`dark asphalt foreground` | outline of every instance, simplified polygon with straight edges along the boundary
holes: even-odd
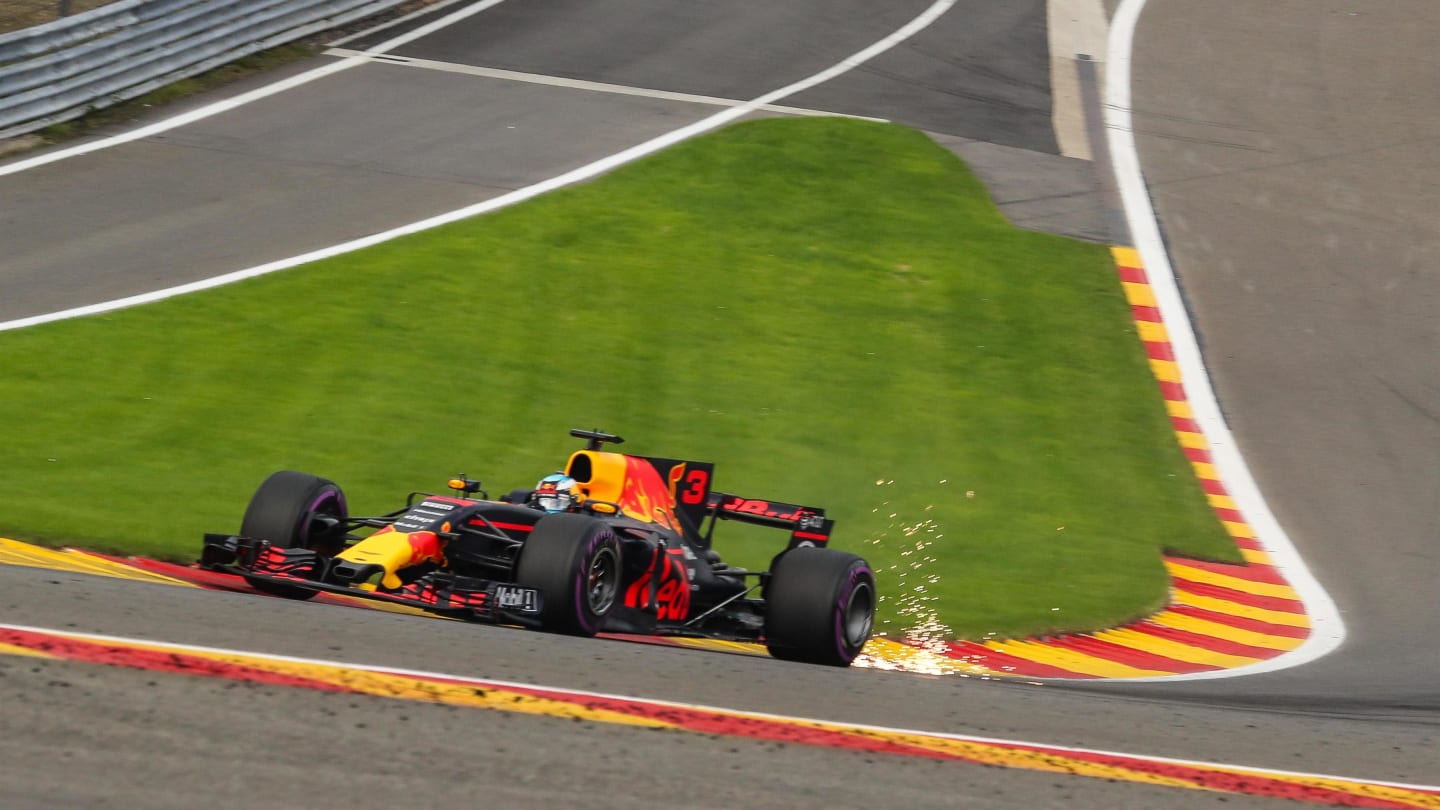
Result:
[[[7,735],[0,741],[1,773],[10,774],[0,792],[6,810],[55,810],[59,808],[304,808],[311,810],[396,807],[595,808],[716,810],[863,807],[1071,810],[1076,807],[1277,810],[1296,805],[1280,799],[1251,799],[1141,785],[1118,787],[1104,780],[830,750],[418,704],[185,678],[157,680],[146,673],[0,660],[0,701],[24,700],[7,718]]]
[[[88,806],[87,799],[121,786],[122,807],[193,806],[196,795],[215,796],[217,806],[337,806],[364,796],[369,807],[421,793],[434,800],[499,795],[499,806],[559,806],[588,794],[594,807],[767,807],[947,807],[1269,807],[1279,802],[1025,771],[826,750],[725,737],[654,731],[414,703],[0,656],[0,704],[5,706],[6,733],[0,736],[0,807]],[[574,638],[316,604],[0,567],[0,602],[7,622],[86,632],[411,669],[798,716],[1238,764],[1415,782],[1427,774],[1440,729],[1415,725],[1145,704],[1029,686],[789,664],[771,659]]]
[[[1138,32],[1136,101],[1142,158],[1230,420],[1276,512],[1344,609],[1353,640],[1337,654],[1307,668],[1243,680],[1184,685],[1119,685],[1116,692],[808,667],[759,658],[568,638],[427,619],[0,566],[0,621],[442,672],[812,717],[1402,782],[1440,783],[1436,712],[1437,468],[1435,161],[1434,67],[1435,6],[1410,0],[1374,7],[1218,1],[1204,4],[1152,3]],[[634,729],[0,656],[0,807],[327,807],[453,801],[500,806],[755,807],[1267,807],[1279,802],[1065,776]],[[449,209],[566,169],[709,113],[709,109],[373,64],[149,141],[0,179],[1,320],[245,267]],[[824,66],[891,31],[925,3],[736,3],[722,20],[713,3],[508,2],[406,52],[413,56],[748,98]],[[1043,4],[967,2],[956,7],[938,28],[863,73],[788,103],[816,106],[825,101],[923,126],[1032,172],[1016,184],[1042,187],[1055,159],[1045,109]],[[940,98],[984,111],[957,116]]]

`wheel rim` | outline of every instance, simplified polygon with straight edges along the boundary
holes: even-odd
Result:
[[[848,646],[857,648],[865,643],[869,636],[872,628],[874,607],[874,592],[867,581],[855,584],[844,607],[841,619],[842,629]]]
[[[587,605],[591,613],[597,616],[607,614],[614,602],[619,589],[620,571],[618,557],[613,548],[607,546],[600,549],[590,561],[586,573],[586,595]]]
[[[316,536],[318,530],[322,531],[329,525],[329,521],[322,521],[321,518],[328,518],[338,521],[343,521],[345,517],[345,507],[341,496],[335,492],[323,492],[309,507],[302,518],[299,529],[300,548],[313,548],[320,538]]]

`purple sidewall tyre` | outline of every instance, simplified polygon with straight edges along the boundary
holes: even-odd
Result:
[[[877,598],[873,571],[866,561],[855,555],[827,548],[797,548],[782,554],[775,560],[766,589],[765,642],[772,656],[786,660],[836,666],[848,666],[859,654],[870,637]]]

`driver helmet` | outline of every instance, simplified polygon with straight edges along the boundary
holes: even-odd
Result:
[[[537,483],[534,501],[538,507],[548,513],[568,511],[579,504],[583,498],[574,479],[562,473],[554,473],[544,477]]]

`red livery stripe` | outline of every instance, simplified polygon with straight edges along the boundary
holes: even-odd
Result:
[[[533,531],[534,525],[509,523],[491,521],[490,525],[503,530],[513,531],[528,532]]]

